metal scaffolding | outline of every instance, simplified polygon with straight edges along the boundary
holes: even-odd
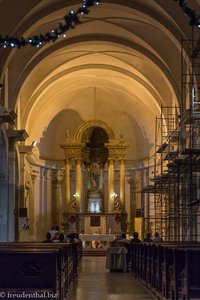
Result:
[[[150,202],[145,204],[146,207],[151,206],[148,211],[152,210],[152,200],[153,198],[153,212],[144,214],[145,220],[144,222],[145,226],[144,231],[158,231],[165,241],[195,241],[200,240],[200,85],[200,41],[192,39],[182,41],[182,61],[181,65],[182,81],[182,98],[181,107],[161,107],[161,112],[160,117],[156,118],[155,135],[155,148],[154,171],[154,176],[150,179],[152,183],[147,185],[142,191],[149,196],[145,198]]]

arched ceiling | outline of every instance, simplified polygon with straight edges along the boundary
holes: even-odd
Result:
[[[131,145],[127,151],[127,159],[132,163],[143,160],[153,154],[154,148],[154,129],[155,119],[160,113],[160,105],[171,106],[176,105],[180,102],[181,80],[180,68],[181,38],[189,36],[191,31],[187,18],[174,1],[148,0],[105,0],[97,7],[92,7],[90,13],[82,18],[82,24],[75,29],[69,31],[67,39],[61,38],[54,43],[48,43],[39,49],[28,46],[20,49],[2,50],[0,59],[1,79],[4,83],[8,82],[9,90],[7,97],[10,106],[18,112],[18,129],[25,128],[29,135],[26,144],[31,144],[33,140],[37,140],[41,158],[48,160],[58,161],[63,159],[64,155],[60,145],[64,141],[67,129],[72,137],[80,126],[88,120],[97,119],[101,120],[114,130],[116,138],[125,133],[126,141]],[[37,1],[33,0],[6,1],[2,0],[0,4],[0,13],[3,33],[27,36],[47,32],[60,22],[66,13],[80,6],[81,1],[70,0],[66,1],[54,0]],[[12,22],[4,22],[12,17]],[[198,9],[196,1],[193,8]]]

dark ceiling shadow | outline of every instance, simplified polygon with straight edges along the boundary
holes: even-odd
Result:
[[[75,132],[79,127],[81,125],[86,121],[81,118],[80,114],[75,111],[71,109],[66,109],[61,111],[52,119],[47,128],[43,131],[43,135],[40,139],[40,141],[37,145],[39,149],[40,153],[40,158],[44,159],[53,160],[60,160],[64,159],[64,153],[63,149],[59,146],[63,143],[66,138],[67,130],[68,130],[71,138],[73,139],[74,137]]]
[[[144,159],[149,158],[151,155],[152,150],[154,150],[154,143],[151,143],[149,139],[146,134],[145,127],[140,126],[133,116],[126,112],[124,112],[127,116],[128,118],[134,133],[135,133],[135,139],[137,142],[136,146],[135,144],[135,149],[137,154],[140,158],[141,160]],[[141,153],[142,155],[144,157],[141,157]]]

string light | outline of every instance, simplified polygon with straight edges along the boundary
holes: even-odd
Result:
[[[0,35],[0,47],[7,48],[20,48],[28,45],[39,48],[40,47],[45,43],[50,42],[50,41],[54,42],[61,37],[67,38],[66,37],[66,31],[70,30],[71,29],[76,27],[74,26],[81,24],[80,18],[79,15],[86,15],[90,12],[89,9],[90,7],[95,5],[99,5],[100,1],[101,0],[82,0],[83,4],[82,6],[75,11],[70,11],[68,14],[63,17],[63,21],[59,23],[58,24],[55,29],[52,29],[51,31],[44,34],[36,35],[27,38],[23,37],[19,38],[6,36],[4,37]]]
[[[196,15],[195,11],[190,8],[187,6],[187,2],[184,0],[174,0],[181,8],[186,15],[190,18],[190,23],[188,23],[192,26],[196,26],[194,27],[200,28],[200,16],[198,15]]]

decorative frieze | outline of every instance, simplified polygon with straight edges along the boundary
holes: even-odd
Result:
[[[123,135],[120,135],[120,138],[115,140],[110,140],[109,143],[107,143],[104,145],[108,148],[109,152],[109,158],[107,159],[111,159],[118,160],[125,159],[125,154],[126,150],[129,146],[130,145],[126,143]]]

